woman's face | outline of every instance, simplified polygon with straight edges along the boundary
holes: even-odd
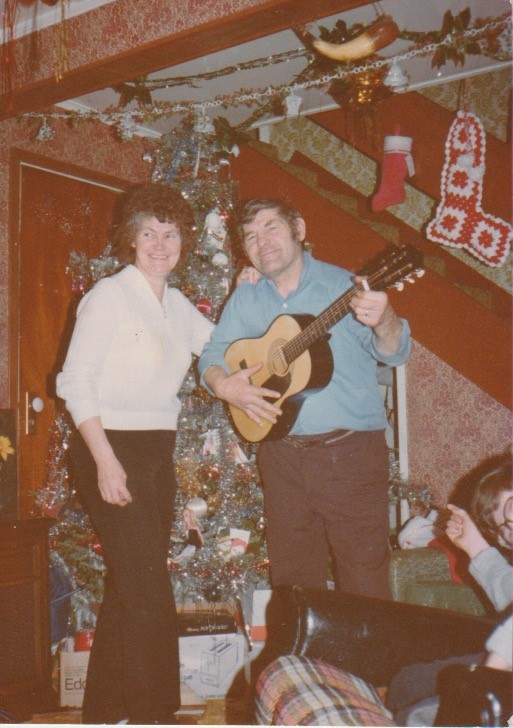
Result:
[[[165,280],[179,261],[181,249],[181,237],[179,229],[175,223],[160,222],[152,216],[143,219],[135,240],[135,266],[148,278],[152,280]]]
[[[500,495],[497,507],[493,514],[494,519],[498,527],[501,536],[509,545],[513,547],[513,496],[511,491],[504,490]]]

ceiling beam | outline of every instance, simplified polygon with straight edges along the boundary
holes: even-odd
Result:
[[[0,97],[0,120],[31,111],[39,111],[57,103],[145,75],[278,32],[300,26],[317,19],[369,4],[369,0],[323,0],[321,4],[310,0],[268,0],[246,10],[167,35],[146,44],[142,43],[114,56],[99,58],[93,62],[70,70],[57,82],[52,69],[48,69],[49,77],[13,89],[13,104],[8,104],[6,96]],[[100,23],[102,10],[108,11],[109,5],[96,9]],[[19,44],[30,42],[30,35],[15,41]],[[80,23],[82,15],[65,22]],[[122,22],[129,24],[131,19],[125,15]]]

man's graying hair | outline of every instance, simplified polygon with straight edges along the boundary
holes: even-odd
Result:
[[[296,236],[297,228],[297,220],[302,217],[300,213],[289,204],[279,199],[271,198],[258,198],[241,202],[235,211],[233,218],[233,222],[239,248],[239,253],[245,256],[244,243],[243,226],[251,223],[259,212],[263,210],[276,210],[277,214],[287,223],[293,235]]]

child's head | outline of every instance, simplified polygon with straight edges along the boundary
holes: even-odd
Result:
[[[511,455],[507,454],[487,459],[475,472],[475,486],[471,503],[471,514],[476,524],[490,543],[505,548],[513,548],[513,503],[512,480],[512,466]]]

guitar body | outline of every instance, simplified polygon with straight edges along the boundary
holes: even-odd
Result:
[[[325,387],[329,382],[333,373],[333,356],[328,341],[329,335],[325,335],[316,341],[287,366],[281,352],[282,347],[295,337],[315,319],[313,315],[304,314],[300,315],[282,315],[275,319],[262,337],[237,340],[230,345],[225,354],[225,360],[232,374],[263,361],[263,367],[252,379],[252,384],[280,392],[280,398],[276,400],[268,398],[284,411],[275,425],[265,421],[262,427],[248,417],[241,409],[229,405],[230,413],[237,431],[248,441],[255,442],[284,437],[292,428],[305,398],[311,390]]]

